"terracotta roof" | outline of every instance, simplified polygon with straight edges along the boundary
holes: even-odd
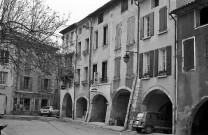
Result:
[[[208,1],[206,0],[196,0],[194,1],[193,1],[182,6],[170,12],[169,14],[174,14],[178,15],[183,14],[194,9],[195,8],[200,6],[204,6],[208,4]]]

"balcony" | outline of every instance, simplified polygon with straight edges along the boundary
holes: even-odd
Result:
[[[84,50],[82,54],[84,55],[82,56],[87,56],[89,54],[89,50],[87,49],[88,50]]]
[[[83,86],[86,86],[88,84],[88,80],[84,80],[81,82]]]
[[[76,81],[78,82],[74,82],[75,87],[76,86],[79,86],[80,85],[80,81]]]
[[[144,73],[143,76],[144,79],[149,79],[150,78],[150,74],[148,70],[147,72]]]

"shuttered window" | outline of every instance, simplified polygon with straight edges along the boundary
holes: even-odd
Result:
[[[158,65],[159,58],[158,60],[159,55],[158,52],[159,52],[157,48],[155,51],[155,56],[154,69],[154,76],[157,77],[158,75],[158,67],[159,63]]]
[[[129,18],[128,17],[127,28],[127,45],[131,45],[135,43],[134,37],[135,27],[135,17],[133,16]]]
[[[107,61],[106,61],[102,63],[102,81],[107,82]]]
[[[122,29],[122,23],[120,23],[116,25],[116,31],[115,44],[115,50],[121,48],[121,43]]]
[[[128,62],[127,65],[127,75],[128,77],[132,77],[134,73],[133,72],[133,66],[134,58],[134,54],[133,53],[129,53],[129,57],[130,57]]]
[[[159,23],[159,32],[163,32],[163,31],[167,30],[167,7],[164,7],[160,9],[159,14],[159,20],[160,18]]]
[[[20,81],[20,89],[23,90],[27,90],[32,91],[32,77],[29,77],[21,76]]]
[[[107,45],[108,43],[108,26],[104,26],[103,29],[103,45]]]
[[[0,56],[0,60],[1,64],[5,64],[9,62],[9,51],[7,50],[0,50],[1,55]]]
[[[191,39],[184,40],[183,43],[183,61],[184,59],[183,64],[183,69],[184,71],[188,71],[192,69],[194,69],[195,65],[194,61],[195,61],[194,45],[195,39],[193,38],[189,38]]]
[[[114,74],[115,72],[114,79],[119,79],[120,77],[120,65],[121,57],[116,57],[115,60],[115,67]]]
[[[166,75],[171,75],[172,59],[172,46],[167,46],[166,49]]]
[[[99,30],[95,31],[95,42],[94,49],[97,49],[98,47],[98,31]]]
[[[123,12],[127,10],[128,8],[128,0],[121,0],[121,12]]]
[[[154,35],[154,12],[151,13],[141,18],[140,19],[140,39],[146,38]]]
[[[150,63],[149,72],[149,77],[153,77],[153,72],[154,68],[153,70],[154,62],[154,50],[153,50],[151,51],[150,52],[150,61],[149,65]]]
[[[105,14],[101,13],[98,17],[98,24],[102,23],[103,21],[103,15]]]
[[[2,84],[6,85],[7,83],[7,79],[8,73],[6,72],[0,72],[0,84]]]

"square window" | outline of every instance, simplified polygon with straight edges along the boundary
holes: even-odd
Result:
[[[104,13],[101,13],[98,17],[98,24],[102,23],[103,21],[103,17]]]
[[[207,15],[208,11],[208,7],[203,7],[205,8],[198,9],[195,11],[196,19],[196,25],[197,27],[200,26],[208,24],[208,19]]]

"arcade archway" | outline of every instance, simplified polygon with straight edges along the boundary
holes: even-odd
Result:
[[[77,99],[76,104],[76,117],[79,118],[84,118],[86,114],[87,108],[87,100],[85,98],[81,97],[82,98]]]
[[[62,116],[64,116],[72,118],[72,99],[69,93],[65,94],[65,95],[63,99],[62,108],[62,114],[63,112]]]

